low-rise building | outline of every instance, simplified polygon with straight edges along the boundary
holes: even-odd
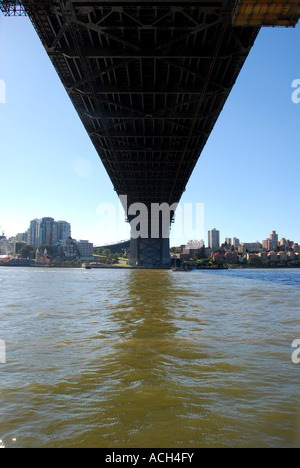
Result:
[[[239,263],[239,257],[236,252],[232,251],[233,252],[226,252],[224,256],[225,262],[231,264],[235,264]]]
[[[241,253],[246,252],[253,253],[257,253],[262,251],[262,244],[258,242],[254,242],[256,243],[242,243],[238,248],[238,252]]]
[[[263,252],[259,252],[258,255],[262,260],[263,261],[267,261],[268,259],[268,253],[265,251],[261,251]]]
[[[279,251],[277,255],[279,263],[280,262],[286,262],[287,260],[287,256],[286,252],[283,251]]]
[[[225,255],[223,253],[219,252],[213,252],[211,255],[211,257],[213,261],[214,262],[219,261],[224,262],[225,260]]]
[[[293,251],[289,251],[288,253],[287,251],[287,256],[288,260],[292,261],[296,260],[296,253]]]
[[[81,240],[76,242],[80,257],[83,259],[93,259],[93,244],[86,240]]]
[[[207,248],[209,247],[205,248],[205,258],[209,258],[211,255],[213,251],[213,249],[211,248]]]
[[[270,261],[277,262],[278,260],[277,252],[273,250],[274,251],[270,251],[268,254],[268,258]]]

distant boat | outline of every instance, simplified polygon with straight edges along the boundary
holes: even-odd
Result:
[[[83,263],[82,266],[82,268],[87,269],[91,269],[92,267],[87,263]]]

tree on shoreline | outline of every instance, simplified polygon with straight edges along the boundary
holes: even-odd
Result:
[[[248,263],[249,265],[257,267],[262,266],[262,258],[257,255],[253,255],[253,257],[252,255],[248,261]]]
[[[40,253],[44,253],[45,250],[47,250],[47,253],[49,257],[53,257],[54,255],[54,247],[50,244],[41,244],[38,248]],[[36,248],[35,251],[37,250]]]
[[[32,246],[28,245],[24,245],[20,250],[19,252],[20,258],[27,259],[27,258],[32,259],[35,257],[35,250]]]

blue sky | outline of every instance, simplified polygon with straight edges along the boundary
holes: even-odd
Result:
[[[207,243],[207,230],[215,227],[220,230],[221,241],[226,237],[238,237],[243,242],[253,242],[267,238],[272,230],[276,230],[280,236],[300,242],[299,198],[300,176],[299,150],[300,104],[292,103],[292,82],[300,77],[300,25],[294,29],[268,28],[262,30],[252,50],[191,177],[180,203],[204,203],[204,239]],[[0,80],[6,84],[6,103],[0,103],[0,226],[8,236],[27,230],[31,219],[49,216],[72,223],[73,238],[88,239],[97,244],[128,238],[129,233],[128,225],[121,223],[116,233],[114,220],[101,217],[100,207],[102,203],[114,204],[117,213],[123,220],[123,212],[118,213],[118,199],[109,178],[85,130],[29,20],[25,18],[5,18],[0,15]],[[184,232],[180,240],[171,235],[171,244],[176,245],[203,235]]]

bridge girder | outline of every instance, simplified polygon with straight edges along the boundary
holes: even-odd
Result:
[[[179,201],[202,150],[257,35],[258,28],[232,27],[232,17],[236,3],[227,0],[211,2],[179,1],[134,2],[114,1],[107,2],[62,0],[45,2],[43,7],[39,1],[23,0],[23,4],[33,23],[112,181],[114,188],[119,195],[126,194],[130,204],[138,201],[147,205],[153,202],[172,204]],[[143,173],[143,190],[139,192]]]

